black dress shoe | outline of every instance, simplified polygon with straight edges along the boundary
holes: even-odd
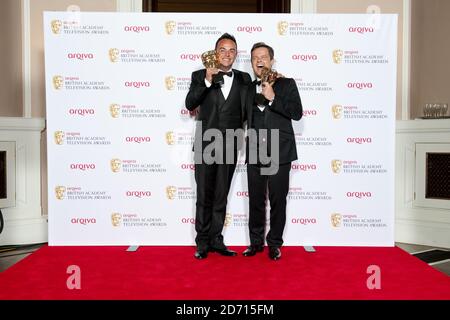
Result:
[[[246,250],[244,250],[242,254],[247,257],[253,256],[257,254],[255,253],[262,252],[263,250],[263,246],[255,246],[251,245],[247,247]]]
[[[200,260],[203,259],[207,258],[208,254],[209,253],[205,250],[197,250],[194,255],[195,258]]]
[[[269,258],[272,260],[279,260],[281,257],[281,252],[280,248],[276,247],[270,247],[269,252]]]
[[[220,254],[220,255],[227,256],[235,256],[238,254],[234,251],[230,250],[229,249],[225,247],[221,248],[210,247],[209,250],[211,252],[216,252]]]

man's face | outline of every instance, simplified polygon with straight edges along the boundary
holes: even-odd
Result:
[[[263,67],[265,67],[269,69],[271,69],[273,64],[273,59],[270,59],[269,49],[262,47],[254,49],[251,56],[251,61],[253,70],[257,77],[261,78],[261,72]]]
[[[236,45],[232,40],[226,39],[222,39],[217,45],[216,49],[219,65],[219,69],[226,71],[230,70],[236,58],[237,54],[237,49]]]

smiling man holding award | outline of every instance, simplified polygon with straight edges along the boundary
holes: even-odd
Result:
[[[197,247],[194,257],[198,259],[205,259],[209,252],[216,252],[225,256],[235,256],[236,252],[229,250],[224,244],[222,232],[226,214],[227,198],[236,165],[238,152],[236,143],[223,143],[219,146],[219,142],[226,141],[225,135],[227,130],[241,129],[243,125],[245,98],[247,86],[252,81],[249,74],[231,68],[237,56],[237,44],[235,38],[226,32],[216,41],[215,50],[205,52],[201,57],[205,68],[192,73],[190,88],[185,101],[186,108],[191,111],[198,108],[197,121],[197,128],[194,145],[195,163],[195,178],[197,186],[196,217],[195,227],[197,234],[195,239]],[[205,142],[204,135],[206,131],[220,133],[221,139],[212,137],[211,142]],[[216,148],[211,151],[210,146],[212,142],[216,143]],[[206,156],[214,158],[213,162],[205,160]]]
[[[266,238],[269,249],[269,259],[276,260],[281,258],[281,247],[283,243],[283,233],[286,221],[286,200],[289,189],[289,177],[291,166],[291,162],[297,159],[295,137],[292,120],[299,120],[302,116],[302,105],[299,93],[294,78],[285,78],[272,69],[274,62],[274,52],[273,48],[262,42],[254,44],[251,50],[251,58],[252,68],[257,78],[249,87],[246,102],[246,108],[247,128],[250,133],[254,132],[254,135],[249,135],[247,146],[247,172],[249,199],[249,224],[250,246],[243,252],[244,256],[249,257],[263,251],[265,241],[264,237],[266,226],[266,199],[268,195],[270,203],[270,228]]]

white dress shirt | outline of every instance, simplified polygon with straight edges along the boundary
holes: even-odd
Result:
[[[234,72],[232,72],[232,76],[230,77],[226,75],[223,76],[224,80],[224,84],[221,86],[221,90],[223,95],[225,99],[226,100],[230,92],[232,85],[234,77]],[[212,85],[211,84],[205,77],[205,84],[208,88]]]

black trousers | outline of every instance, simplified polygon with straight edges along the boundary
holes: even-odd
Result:
[[[254,165],[247,165],[247,172],[249,199],[249,229],[251,245],[264,245],[264,238],[266,222],[266,204],[267,194],[270,201],[270,228],[266,238],[268,246],[273,246],[280,247],[283,243],[283,233],[286,221],[286,209],[287,197],[289,189],[289,175],[291,167],[291,163],[287,163],[279,166],[278,172],[274,175],[261,175],[261,167]]]
[[[196,215],[195,229],[197,233],[195,240],[198,248],[205,250],[209,247],[222,248],[224,247],[222,231],[223,230],[226,213],[227,199],[233,176],[236,167],[237,157],[237,151],[236,149],[234,164],[195,164],[195,177],[197,188]]]

